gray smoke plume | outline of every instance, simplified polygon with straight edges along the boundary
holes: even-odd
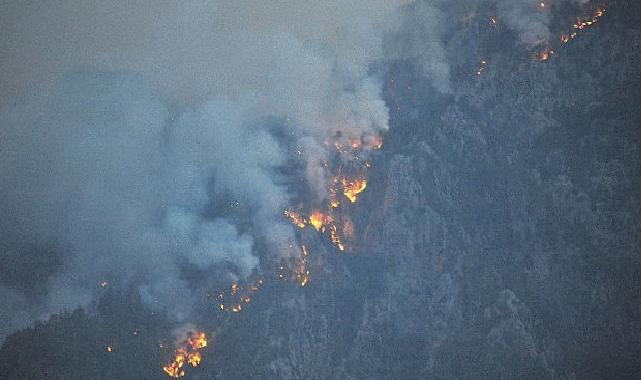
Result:
[[[85,304],[94,299],[98,282],[104,279],[141,284],[143,293],[152,301],[166,300],[188,311],[191,298],[187,283],[180,272],[180,264],[192,264],[203,271],[223,261],[231,264],[239,275],[248,275],[259,262],[252,244],[256,238],[266,238],[276,251],[283,248],[291,232],[277,211],[286,206],[287,195],[283,187],[275,183],[274,168],[283,163],[283,153],[270,135],[253,127],[236,108],[228,104],[212,102],[173,121],[165,103],[134,77],[115,74],[78,74],[68,76],[60,87],[36,102],[2,112],[0,118],[3,127],[0,171],[5,179],[0,187],[5,250],[17,255],[34,247],[51,246],[61,261],[59,270],[40,281],[47,281],[44,311],[53,311]],[[227,207],[242,207],[252,215],[250,226],[240,228],[243,217],[206,217],[206,209],[217,196],[223,194],[235,202]]]
[[[281,169],[293,152],[267,130],[264,120],[276,116],[304,154],[306,179],[318,198],[326,197],[327,177],[319,162],[327,155],[323,140],[339,131],[354,138],[386,130],[389,112],[381,96],[381,79],[372,73],[372,64],[389,59],[415,59],[439,92],[451,92],[450,65],[447,58],[448,10],[481,5],[439,0],[302,1],[294,0],[183,1],[179,3],[167,0],[118,3],[99,1],[62,0],[51,2],[29,1],[0,3],[0,173],[0,226],[3,232],[0,242],[0,302],[0,336],[50,313],[86,304],[96,298],[97,283],[105,279],[122,284],[134,284],[152,305],[175,306],[177,320],[186,318],[192,303],[189,269],[207,273],[212,268],[224,267],[230,276],[246,276],[257,268],[261,255],[286,255],[294,233],[281,216],[290,198]],[[527,44],[536,43],[548,35],[547,14],[537,9],[537,2],[497,0],[498,14]]]
[[[528,0],[500,0],[496,3],[499,19],[504,21],[512,29],[518,33],[520,41],[526,44],[533,45],[543,43],[549,40],[550,36],[549,25],[549,13],[545,7],[541,7],[541,2]]]
[[[192,304],[190,269],[203,272],[223,266],[231,276],[246,276],[256,269],[261,255],[285,255],[294,233],[281,215],[290,198],[279,170],[291,153],[264,126],[265,117],[285,118],[305,153],[308,179],[316,190],[326,185],[319,169],[323,139],[339,130],[348,135],[361,136],[387,128],[388,111],[381,97],[381,81],[370,73],[370,64],[383,58],[383,34],[393,26],[389,19],[403,1],[376,0],[361,4],[343,0],[324,3],[305,1],[212,1],[112,3],[68,0],[49,3],[33,2],[3,3],[0,18],[3,30],[0,114],[0,196],[3,272],[0,295],[7,308],[2,308],[0,336],[50,313],[87,304],[96,298],[100,281],[135,285],[150,304],[173,309],[176,320],[187,319]],[[32,279],[18,278],[15,273],[30,274]]]

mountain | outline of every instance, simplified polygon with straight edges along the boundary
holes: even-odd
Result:
[[[187,378],[372,379],[634,379],[641,373],[641,197],[641,23],[641,3],[618,1],[611,6],[601,21],[565,45],[559,43],[550,59],[542,63],[530,49],[515,42],[510,31],[471,24],[452,33],[444,44],[452,69],[452,92],[438,93],[412,61],[396,60],[385,73],[385,99],[390,109],[391,125],[382,151],[373,155],[370,182],[360,201],[349,208],[356,230],[352,250],[342,253],[313,231],[301,231],[313,261],[311,279],[305,287],[269,282],[242,313],[207,316],[205,323],[215,332],[200,367],[187,372]],[[73,311],[9,336],[0,350],[0,379],[163,378],[161,365],[169,352],[157,342],[169,342],[170,323],[164,315],[153,314],[134,296],[110,292],[89,312]],[[482,59],[488,63],[481,75],[476,75],[476,66]],[[105,343],[114,341],[115,352],[105,352]]]

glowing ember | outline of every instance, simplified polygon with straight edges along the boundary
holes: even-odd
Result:
[[[487,62],[486,60],[481,60],[480,64],[476,72],[477,75],[479,76],[486,70]]]
[[[192,337],[188,338],[188,342],[190,346],[194,351],[207,347],[208,342],[207,339],[206,334],[203,332],[198,332]]]
[[[549,60],[551,56],[552,55],[554,54],[554,50],[548,49],[544,49],[539,55],[539,59],[543,62],[545,62]]]
[[[217,295],[218,305],[218,309],[222,311],[227,311],[237,313],[243,310],[243,305],[250,303],[252,299],[252,295],[258,291],[263,282],[261,278],[246,285],[240,285],[236,282],[232,283],[228,291],[222,291]]]
[[[287,210],[284,212],[287,217],[289,217],[293,224],[294,224],[301,229],[305,227],[306,223],[305,219],[298,213],[294,211],[290,210]]]
[[[342,240],[342,236],[350,237],[353,233],[354,228],[348,215],[340,213],[337,221],[334,217],[334,210],[342,206],[338,195],[342,193],[352,204],[356,202],[367,186],[367,178],[363,173],[372,166],[371,161],[363,158],[359,153],[381,149],[383,145],[383,137],[377,134],[366,135],[359,138],[348,138],[337,132],[334,137],[330,137],[325,140],[325,146],[335,148],[340,155],[341,159],[346,158],[350,164],[345,170],[349,171],[358,170],[356,177],[347,176],[342,173],[345,168],[342,164],[334,166],[327,160],[323,160],[322,166],[333,172],[330,186],[328,190],[327,210],[315,209],[306,215],[302,213],[289,209],[284,212],[285,216],[296,226],[301,229],[310,226],[320,233],[328,233],[331,242],[341,251],[347,250],[345,244]],[[286,264],[280,266],[276,273],[278,279],[285,280],[293,278],[298,281],[301,286],[305,286],[309,279],[309,272],[306,267],[307,259],[307,248],[303,246],[303,259],[295,265]],[[485,69],[487,61],[481,60],[481,71]],[[221,310],[228,309],[226,305],[221,302],[219,306]],[[230,311],[239,311],[241,307],[232,307]],[[356,165],[356,161],[362,161]]]
[[[202,359],[201,349],[206,348],[208,344],[207,335],[203,332],[190,333],[187,338],[178,343],[178,347],[175,351],[174,360],[163,367],[163,371],[170,377],[177,378],[184,377],[186,364],[196,367],[201,363]]]
[[[341,240],[337,230],[337,228],[335,224],[331,224],[330,229],[330,238],[332,242],[340,251],[344,251],[345,247]]]
[[[605,14],[605,7],[598,7],[595,11],[590,17],[584,18],[580,18],[582,17],[577,18],[577,22],[573,24],[573,29],[578,30],[583,30],[589,27],[598,22],[601,17]]]
[[[576,22],[572,26],[569,32],[561,34],[560,38],[561,44],[567,44],[578,36],[578,33],[587,29],[592,26],[599,21],[601,17],[605,14],[606,8],[602,6],[596,9],[589,17],[578,17]]]
[[[295,271],[295,278],[302,288],[308,283],[309,279],[310,272],[307,268],[307,264],[308,254],[306,246],[302,244],[301,250],[302,256],[297,267]]]

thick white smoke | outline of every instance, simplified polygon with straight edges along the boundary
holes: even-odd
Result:
[[[181,264],[192,264],[203,271],[221,262],[229,263],[240,276],[249,274],[258,262],[254,249],[254,238],[267,238],[275,251],[286,245],[290,231],[277,210],[286,207],[287,193],[275,182],[274,169],[283,163],[283,153],[276,142],[266,133],[253,127],[237,108],[229,104],[212,102],[173,121],[166,105],[135,78],[115,74],[77,74],[68,76],[61,87],[36,102],[8,109],[0,114],[3,131],[0,169],[5,179],[0,187],[3,218],[2,226],[7,235],[3,243],[18,251],[49,244],[62,256],[61,269],[49,278],[45,312],[86,304],[94,298],[98,282],[105,279],[143,284],[142,293],[153,302],[166,301],[162,306],[177,305],[180,311],[188,310],[192,298],[186,281],[180,273]],[[229,196],[235,202],[227,207],[241,207],[251,213],[252,226],[236,225],[244,220],[238,217],[206,217],[206,210],[217,194]]]
[[[340,0],[324,1],[298,0],[176,1],[163,0],[128,2],[61,0],[0,2],[0,175],[0,227],[4,231],[0,244],[5,268],[25,263],[24,255],[54,255],[53,265],[38,265],[38,287],[15,279],[0,286],[0,336],[27,323],[29,319],[94,300],[97,282],[105,278],[138,284],[146,300],[183,311],[189,311],[191,282],[182,275],[186,265],[202,270],[223,265],[240,277],[255,269],[262,251],[281,254],[292,240],[292,229],[281,218],[290,197],[277,170],[291,154],[262,126],[263,119],[274,116],[287,120],[307,160],[307,178],[322,197],[327,186],[319,162],[324,154],[323,139],[338,130],[357,137],[387,129],[388,110],[381,96],[381,79],[371,74],[372,63],[388,58],[416,59],[439,92],[451,92],[450,69],[446,54],[447,12],[452,3],[444,0]],[[536,42],[547,34],[547,15],[536,9],[537,3],[523,0],[497,0],[498,15],[528,43]],[[407,38],[403,44],[384,43],[387,33]]]
[[[12,307],[0,316],[3,335],[35,317],[86,304],[95,298],[100,280],[137,284],[146,301],[176,310],[178,320],[191,308],[190,283],[184,272],[190,265],[202,271],[222,265],[240,277],[249,274],[257,266],[259,254],[284,252],[292,239],[292,229],[281,217],[290,197],[276,169],[284,164],[289,154],[262,126],[262,119],[272,116],[287,118],[306,153],[309,181],[323,181],[317,174],[323,139],[338,130],[358,136],[387,128],[388,111],[381,97],[381,81],[370,74],[370,65],[383,57],[383,36],[390,26],[388,19],[404,1],[377,0],[360,3],[344,0],[327,2],[299,1],[144,1],[129,4],[71,0],[48,3],[32,2],[3,4],[0,19],[3,31],[1,84],[7,90],[1,102],[0,203],[4,253],[19,262],[23,252],[57,255],[58,265],[45,271],[41,295],[32,298],[24,287],[0,287],[0,294]]]

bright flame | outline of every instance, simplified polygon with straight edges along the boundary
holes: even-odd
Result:
[[[200,352],[196,352],[189,357],[188,358],[188,363],[192,365],[193,367],[197,367],[200,363],[202,359],[201,356]]]
[[[342,182],[343,186],[343,195],[351,201],[349,202],[355,203],[360,193],[364,191],[367,185],[367,180],[363,177],[359,177],[351,181],[347,178],[343,178]]]
[[[217,295],[218,305],[218,309],[222,311],[227,311],[237,313],[243,310],[243,304],[247,304],[251,302],[253,293],[254,295],[260,288],[263,282],[261,278],[246,285],[240,285],[234,281],[230,286],[228,291],[222,291]]]
[[[600,6],[593,12],[591,16],[583,18],[584,17],[578,17],[576,22],[572,26],[569,32],[560,34],[560,40],[563,44],[567,44],[578,36],[578,33],[592,26],[599,21],[601,17],[605,14],[606,9],[604,6]]]
[[[546,50],[541,51],[539,55],[539,59],[543,62],[545,62],[549,60],[551,56],[552,55],[554,54],[554,50],[548,49],[544,49]]]
[[[194,333],[190,333],[188,338],[178,343],[178,347],[175,351],[174,360],[163,367],[163,371],[169,376],[175,378],[185,377],[185,368],[186,364],[196,367],[201,364],[202,358],[201,349],[207,347],[208,343],[207,337],[204,332],[198,332]]]
[[[297,281],[301,287],[305,287],[309,280],[310,271],[307,268],[307,264],[308,254],[306,246],[302,244],[301,249],[302,256],[296,268],[295,272],[295,276]]]
[[[206,335],[204,332],[197,332],[194,337],[192,337],[188,338],[188,342],[192,350],[198,350],[207,347],[208,343]]]
[[[305,219],[298,213],[294,211],[290,210],[286,210],[284,213],[292,222],[295,225],[301,229],[305,227],[306,223]]]
[[[322,232],[324,225],[328,223],[332,219],[328,216],[324,215],[322,211],[318,210],[316,210],[311,213],[309,217],[309,224],[313,226],[316,230]]]

